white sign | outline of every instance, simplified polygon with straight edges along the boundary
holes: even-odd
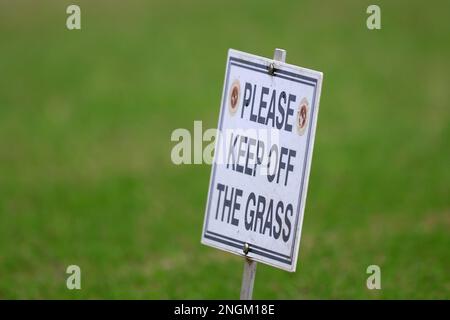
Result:
[[[218,126],[219,133],[217,138],[202,236],[202,243],[289,271],[295,271],[297,260],[318,112],[323,73],[230,49],[228,55],[223,93]]]

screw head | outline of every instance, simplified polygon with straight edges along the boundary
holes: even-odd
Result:
[[[243,247],[243,251],[245,255],[247,255],[250,249],[249,245],[247,244],[249,243],[245,243]]]
[[[271,64],[270,62],[268,73],[271,75],[273,75],[275,70],[275,65],[273,61]]]

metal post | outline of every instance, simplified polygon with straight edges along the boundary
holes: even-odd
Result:
[[[251,300],[252,298],[253,289],[256,272],[257,262],[250,259],[246,258],[244,264],[244,268],[240,297],[241,300]]]
[[[244,269],[240,297],[241,300],[252,300],[253,289],[256,272],[257,262],[250,259],[246,257],[244,264]],[[274,52],[274,56],[273,60],[276,61],[285,62],[286,58],[286,50],[276,48]],[[276,64],[272,63],[269,68],[269,72],[272,76],[276,68]],[[247,255],[250,250],[249,244],[245,243],[243,249],[244,254]]]

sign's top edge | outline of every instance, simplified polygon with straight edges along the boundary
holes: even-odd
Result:
[[[260,56],[237,50],[235,49],[229,48],[228,53],[228,58],[233,57],[244,59],[252,60],[252,61],[267,65],[275,61],[278,68],[283,69],[289,69],[294,72],[304,75],[310,76],[318,80],[318,81],[322,81],[323,77],[323,73],[319,71],[283,62],[274,60],[270,58]]]

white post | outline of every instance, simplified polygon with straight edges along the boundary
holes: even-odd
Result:
[[[250,259],[246,257],[244,264],[244,269],[240,297],[241,300],[252,300],[253,289],[256,272],[257,262]],[[276,48],[274,52],[274,56],[273,60],[276,61],[285,62],[286,58],[286,50]],[[243,250],[246,255],[250,249],[247,243],[245,243]],[[274,70],[276,67],[273,63],[269,70],[269,74],[273,74]]]
[[[252,298],[253,289],[256,272],[257,262],[250,259],[246,258],[244,264],[244,268],[240,297],[241,300],[251,300]]]

